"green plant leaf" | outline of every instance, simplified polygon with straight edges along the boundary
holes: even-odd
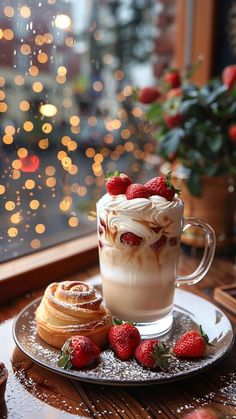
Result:
[[[162,137],[160,143],[159,142],[160,151],[164,156],[168,156],[170,153],[175,152],[177,151],[180,144],[181,139],[184,138],[184,130],[180,128],[175,128],[171,130],[168,133]]]
[[[161,116],[163,112],[162,109],[161,105],[159,103],[155,103],[151,105],[146,115],[148,120],[151,121]]]
[[[196,172],[191,172],[190,176],[189,177],[186,182],[187,184],[188,189],[192,195],[199,197],[201,196],[201,186],[200,173]]]
[[[183,101],[180,107],[180,113],[184,116],[185,120],[191,118],[196,118],[198,122],[205,119],[205,113],[204,109],[201,105],[198,98],[191,99],[185,100]]]
[[[201,66],[204,60],[202,56],[199,56],[199,57],[196,63],[192,65],[192,66],[186,73],[184,77],[184,79],[188,79],[192,77]]]
[[[205,166],[205,174],[209,176],[215,176],[217,174],[219,167],[220,166],[216,163],[210,163],[209,160]]]
[[[197,162],[202,158],[202,154],[197,150],[191,149],[187,151],[186,156],[190,161],[195,162]]]
[[[223,139],[224,141],[223,135],[220,133],[219,133],[215,135],[211,138],[208,138],[208,145],[211,151],[215,153],[219,151],[223,144]]]
[[[199,95],[199,88],[195,85],[191,83],[187,83],[183,84],[182,88],[184,95],[184,97],[194,98]]]
[[[236,87],[235,87],[231,89],[230,91],[230,95],[234,100],[236,97]]]
[[[211,104],[214,101],[218,99],[227,92],[227,87],[223,85],[221,85],[215,90],[207,97],[206,102],[207,104]]]

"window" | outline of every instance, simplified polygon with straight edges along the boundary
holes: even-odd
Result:
[[[148,157],[156,147],[143,121],[141,107],[132,100],[132,86],[138,87],[155,83],[156,56],[152,54],[158,32],[157,17],[163,10],[163,3],[153,0],[88,1],[84,0],[2,0],[0,7],[0,149],[1,155],[0,192],[1,198],[0,261],[4,262],[95,231],[95,202],[103,192],[105,172],[118,169],[129,173],[134,179],[145,178],[149,168]],[[172,55],[169,51],[164,60],[171,59]]]

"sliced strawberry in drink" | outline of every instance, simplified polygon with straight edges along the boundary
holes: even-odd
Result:
[[[103,230],[101,226],[99,226],[98,230],[100,236],[103,232]]]
[[[157,250],[161,248],[165,245],[167,241],[167,237],[164,235],[163,235],[159,238],[161,239],[159,239],[151,245],[151,247],[153,250]]]
[[[139,246],[141,244],[142,240],[142,238],[138,236],[131,232],[126,232],[128,233],[123,233],[120,238],[121,243],[131,246]]]
[[[101,218],[100,217],[100,222],[101,226],[106,227],[105,221]]]

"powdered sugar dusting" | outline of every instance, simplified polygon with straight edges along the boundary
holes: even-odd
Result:
[[[187,375],[192,375],[211,365],[225,354],[229,349],[233,340],[233,334],[232,330],[222,331],[221,335],[216,340],[215,346],[204,358],[197,360],[180,360],[174,357],[170,361],[170,365],[167,371],[158,370],[154,371],[144,368],[134,360],[124,361],[119,360],[109,348],[105,349],[102,353],[98,363],[85,369],[66,371],[57,366],[57,361],[60,354],[59,350],[48,345],[37,336],[34,316],[35,311],[39,303],[39,299],[24,310],[19,316],[15,326],[15,339],[20,349],[36,362],[45,367],[57,372],[83,381],[94,382],[103,384],[126,385],[135,385],[159,383],[183,378]],[[176,306],[174,313],[174,319],[173,326],[170,332],[161,339],[168,345],[173,344],[182,333],[196,326],[197,321],[196,314],[192,315],[188,312],[184,312],[180,307]],[[222,392],[227,390],[222,389]]]

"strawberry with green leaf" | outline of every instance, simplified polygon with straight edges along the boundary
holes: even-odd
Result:
[[[207,346],[214,346],[209,341],[208,335],[204,333],[201,325],[199,330],[191,330],[187,332],[178,339],[173,348],[173,352],[177,357],[182,358],[200,358],[205,355]]]
[[[118,170],[114,172],[108,172],[106,176],[107,181],[106,184],[106,189],[109,194],[114,196],[125,193],[127,188],[132,182],[132,181],[128,175],[121,173]]]
[[[163,176],[156,177],[152,179],[145,184],[146,189],[148,190],[150,195],[158,195],[163,197],[169,201],[172,201],[176,193],[179,194],[180,190],[176,188],[173,184],[171,180],[171,173],[170,171],[167,175]]]
[[[155,369],[159,368],[165,371],[168,367],[169,359],[170,358],[169,349],[164,343],[156,339],[149,339],[141,342],[138,346],[135,351],[135,357],[139,363],[143,366],[151,369]]]
[[[80,335],[75,335],[67,340],[64,344],[61,350],[61,355],[58,361],[58,366],[66,369],[67,370],[73,367],[78,368],[82,368],[90,364],[94,361],[99,357],[101,352],[99,347],[88,337]]]

